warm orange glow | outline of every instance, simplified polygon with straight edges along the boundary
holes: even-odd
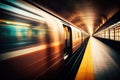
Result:
[[[84,11],[81,11],[80,10],[79,15],[82,19],[88,30],[90,34],[91,36],[93,32],[94,22],[96,18],[94,17],[96,16],[95,13],[94,9],[93,9],[90,7],[84,7],[86,8],[82,10]]]
[[[111,12],[110,10],[108,15],[107,13],[107,18],[109,19],[120,9],[118,8],[114,8],[116,9],[112,9]]]
[[[86,50],[84,54],[82,62],[76,76],[75,80],[94,80],[94,75],[93,66],[92,57],[91,44],[91,37],[90,39],[87,46]]]
[[[33,47],[23,49],[9,52],[3,53],[5,54],[0,54],[0,61],[3,60],[4,60],[18,56],[30,53],[40,50],[43,50],[47,48],[48,46],[47,45],[49,44],[38,45],[40,44],[36,45]],[[54,43],[50,43],[49,46],[50,47],[56,46],[60,45],[60,42],[52,42]]]

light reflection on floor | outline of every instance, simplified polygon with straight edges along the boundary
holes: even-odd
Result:
[[[92,54],[93,60],[94,74],[94,79],[97,80],[120,80],[120,67],[116,62],[116,61],[120,62],[120,56],[113,50],[108,46],[96,39],[92,37],[90,38],[91,40],[91,44]]]
[[[75,80],[94,80],[94,76],[93,73],[94,75],[93,71],[94,73],[93,68],[93,63],[92,58],[91,45],[91,38],[90,38],[87,45],[83,58],[77,73]]]
[[[120,55],[111,48],[102,42],[93,37],[90,37],[89,41],[88,42],[87,47],[84,54],[83,58],[77,73],[76,76],[75,80],[120,80]]]

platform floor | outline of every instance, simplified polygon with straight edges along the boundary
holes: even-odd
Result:
[[[75,80],[120,80],[120,54],[119,54],[116,52],[111,48],[105,44],[93,37],[90,37],[89,41],[87,45],[87,47],[85,52],[81,63],[75,78]]]

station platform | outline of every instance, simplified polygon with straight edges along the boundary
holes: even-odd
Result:
[[[87,47],[86,49],[81,63],[75,78],[75,80],[120,80],[120,54],[113,49],[111,48],[110,47],[99,40],[93,37],[90,37],[89,41],[88,42]]]

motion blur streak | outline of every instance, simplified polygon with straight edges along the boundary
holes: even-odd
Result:
[[[6,0],[11,3],[24,9],[32,12],[32,13],[36,12],[34,13],[40,16],[42,15],[40,15],[41,11],[39,9],[34,6],[31,5],[21,0],[20,2],[25,3],[23,4],[22,4],[18,2],[15,0]],[[32,7],[34,9],[29,8]],[[43,20],[42,18],[41,20]]]
[[[0,5],[0,8],[13,12],[27,17],[31,17],[35,19],[44,21],[41,17],[33,14],[25,11],[11,6],[6,4],[0,3],[1,7]]]
[[[23,26],[27,26],[30,27],[31,25],[26,23],[16,22],[11,21],[7,20],[0,20],[0,22],[7,23],[7,24],[11,24]]]
[[[47,44],[45,45],[46,44],[38,46],[33,47],[20,50],[13,51],[4,53],[5,54],[0,54],[0,60],[4,60],[14,57],[26,54],[34,52],[40,50],[46,49],[47,48]],[[49,47],[51,47],[56,46],[60,44],[59,42],[54,42],[52,43],[51,43]]]
[[[1,9],[0,16],[0,73],[1,77],[0,78],[6,80],[54,80],[58,80],[59,77],[62,77],[61,73],[64,73],[64,69],[67,62],[71,59],[74,54],[77,55],[77,49],[79,49],[81,53],[79,54],[81,55],[84,48],[82,44],[87,40],[88,34],[76,26],[66,20],[58,15],[43,7],[38,3],[34,3],[34,1],[30,0],[3,0],[5,1],[0,1],[0,11]]]
[[[120,69],[117,63],[118,62],[120,61],[119,56],[115,51],[108,46],[104,44],[98,40],[92,37],[91,38],[91,42],[92,40],[91,45],[92,51],[92,55],[94,70],[95,80],[107,80],[105,79],[112,80],[119,80]]]

